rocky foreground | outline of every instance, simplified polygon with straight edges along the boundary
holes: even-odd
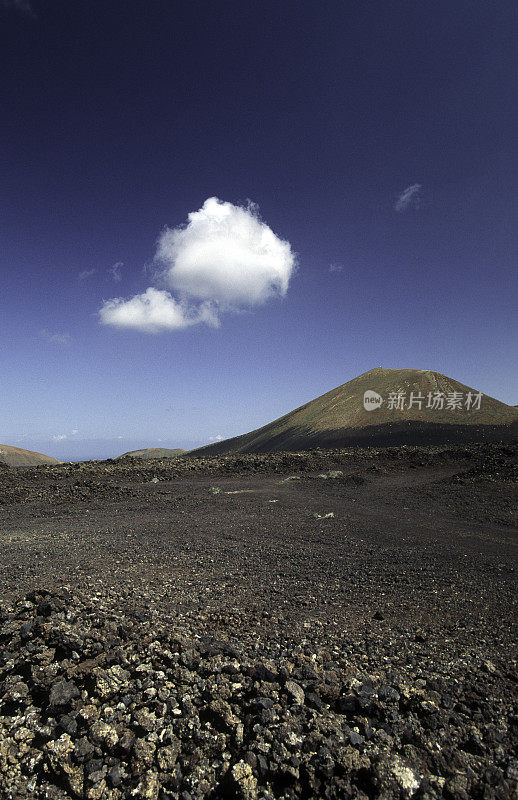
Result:
[[[119,800],[130,798],[198,800],[202,798],[308,798],[506,800],[518,797],[518,705],[511,497],[515,449],[493,448],[381,454],[376,458],[334,453],[321,473],[323,454],[308,456],[297,473],[269,475],[262,456],[248,478],[251,461],[192,466],[200,473],[179,484],[163,462],[139,466],[87,465],[86,495],[79,490],[64,508],[62,492],[78,485],[65,467],[61,483],[54,469],[40,473],[43,499],[39,500],[33,471],[20,476],[16,494],[11,476],[4,476],[4,521],[0,526],[3,602],[0,613],[0,798]],[[105,489],[98,504],[92,503],[96,482]],[[13,575],[24,593],[12,587]]]
[[[492,662],[484,658],[482,642],[461,654],[444,642],[428,639],[423,631],[404,630],[381,637],[374,632],[360,641],[333,641],[308,627],[250,639],[237,611],[229,621],[231,635],[215,636],[210,626],[194,620],[166,620],[105,601],[101,594],[85,598],[64,589],[53,593],[38,590],[4,611],[1,630],[0,787],[3,797],[68,798],[219,798],[323,797],[330,798],[508,798],[515,797],[518,763],[513,753],[518,723],[515,690],[518,674],[515,663]]]

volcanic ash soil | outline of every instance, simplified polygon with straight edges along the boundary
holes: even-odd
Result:
[[[0,615],[0,797],[60,800],[253,798],[442,798],[457,800],[518,798],[518,726],[516,633],[515,447],[508,445],[320,452],[216,459],[135,460],[0,471],[2,601]]]

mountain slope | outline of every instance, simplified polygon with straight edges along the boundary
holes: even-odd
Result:
[[[119,456],[116,458],[135,457],[146,459],[176,457],[188,451],[180,448],[175,449],[161,448],[146,448],[141,450],[129,451]]]
[[[413,369],[385,369],[378,367],[359,376],[255,431],[191,451],[195,455],[209,454],[215,455],[233,452],[266,452],[280,450],[300,450],[318,447],[339,447],[357,444],[381,446],[391,444],[421,444],[459,441],[512,440],[517,434],[518,412],[514,408],[475,390],[438,372]],[[364,392],[373,392],[382,397],[381,406],[368,411],[364,405]],[[390,397],[403,393],[403,408],[391,407]],[[461,408],[448,408],[450,397],[452,406],[461,396]],[[475,404],[469,408],[465,407],[467,401]],[[438,408],[426,407],[435,402]],[[413,404],[408,407],[412,394]],[[423,398],[419,409],[419,397]]]
[[[62,462],[49,456],[39,453],[11,446],[4,445],[0,445],[0,462],[12,467],[24,467],[35,466],[43,464],[57,464]]]

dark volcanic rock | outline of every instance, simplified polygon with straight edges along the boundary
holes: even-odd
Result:
[[[64,654],[50,658],[46,642],[50,632],[39,627],[29,643],[21,635],[23,627],[35,622],[39,606],[20,600],[1,626],[0,791],[4,797],[117,800],[128,798],[308,798],[451,798],[514,798],[518,770],[511,754],[516,742],[514,684],[496,664],[474,654],[468,659],[434,649],[421,654],[421,663],[413,658],[414,639],[404,631],[371,645],[368,673],[361,647],[352,639],[333,642],[335,662],[330,670],[328,649],[318,637],[302,646],[296,628],[251,638],[243,625],[233,631],[233,647],[207,647],[206,629],[195,620],[160,617],[129,624],[138,616],[130,608],[120,609],[115,598],[92,599],[80,594],[69,595],[66,617],[57,626],[86,643],[83,658],[73,662]],[[344,693],[330,706],[321,687],[341,685]],[[398,660],[388,664],[386,654],[397,644]],[[113,632],[125,629],[124,642]],[[49,684],[48,703],[41,686]]]
[[[67,705],[78,697],[80,693],[77,687],[73,681],[69,681],[62,679],[52,686],[49,697],[49,705],[53,710]]]

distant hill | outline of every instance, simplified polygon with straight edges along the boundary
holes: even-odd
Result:
[[[43,464],[57,464],[62,462],[49,456],[35,452],[7,445],[0,445],[0,462],[11,467],[26,467],[35,466]]]
[[[186,450],[179,448],[175,449],[161,448],[146,448],[141,450],[129,451],[119,456],[116,458],[132,457],[146,459],[176,457],[186,452]]]
[[[469,441],[504,441],[516,439],[518,432],[518,413],[516,409],[435,371],[412,369],[384,369],[380,367],[370,370],[263,427],[246,434],[189,451],[193,455],[213,455],[244,452],[295,451],[316,448],[334,448],[352,445],[381,446],[396,444],[433,444]],[[364,398],[367,391],[375,400],[365,407]],[[403,407],[396,407],[396,398],[399,394],[403,399]],[[451,408],[450,404],[460,407]]]

